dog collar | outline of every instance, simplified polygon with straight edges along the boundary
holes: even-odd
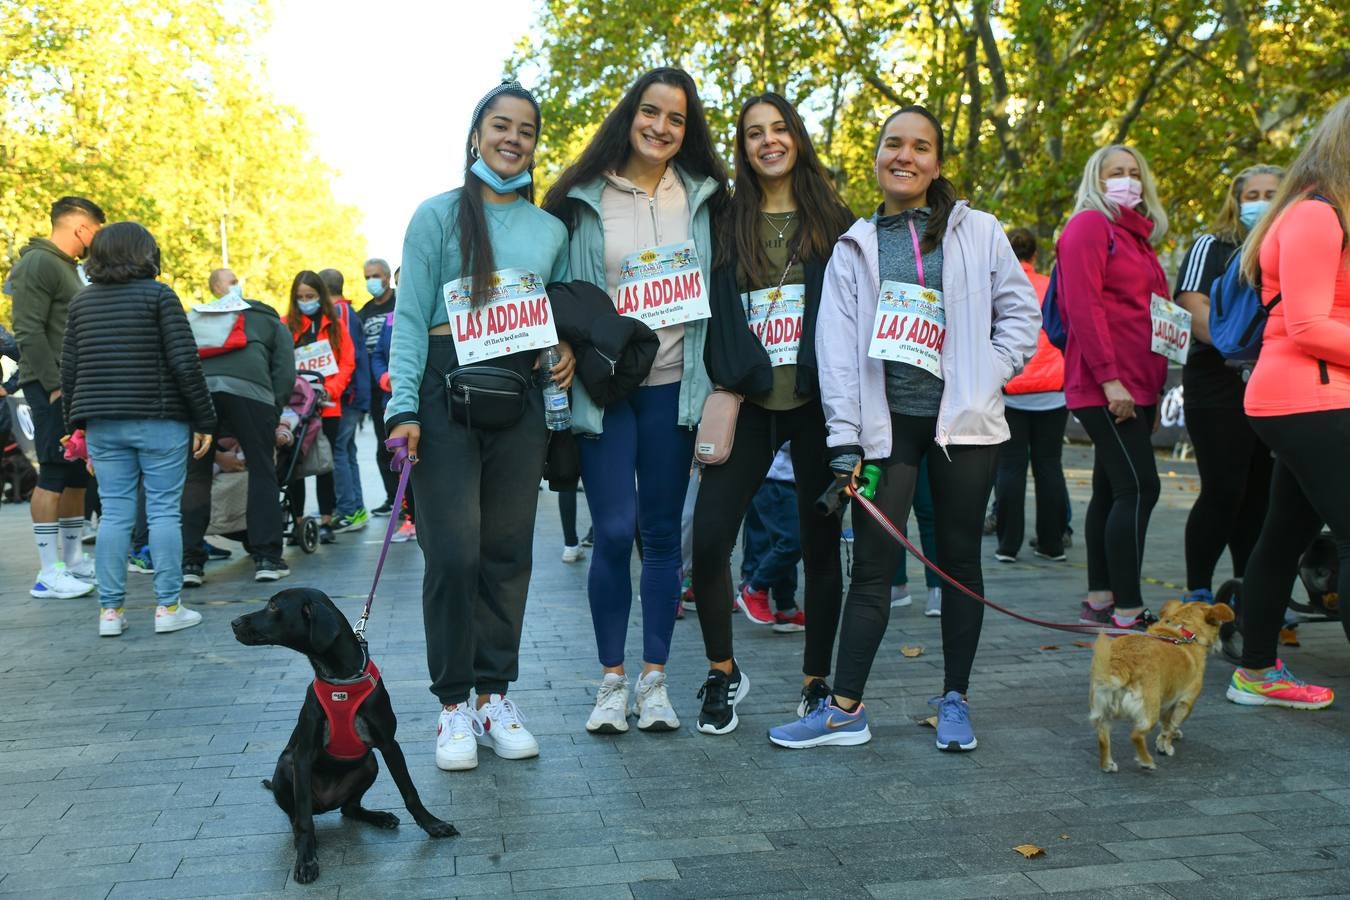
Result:
[[[367,745],[358,735],[355,728],[355,716],[363,702],[373,693],[379,682],[380,672],[372,660],[368,659],[362,673],[354,678],[329,681],[316,676],[313,683],[315,694],[324,712],[328,725],[328,737],[323,750],[330,756],[340,759],[359,759],[369,751]]]

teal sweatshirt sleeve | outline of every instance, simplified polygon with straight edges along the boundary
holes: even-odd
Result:
[[[385,410],[386,426],[390,428],[409,422],[419,422],[419,392],[428,354],[428,330],[432,326],[440,291],[439,264],[445,237],[443,220],[434,205],[438,197],[422,204],[414,214],[405,235],[389,364],[392,397]]]
[[[548,282],[566,282],[571,280],[570,267],[570,249],[564,228],[564,235],[558,246],[557,254],[554,259]]]

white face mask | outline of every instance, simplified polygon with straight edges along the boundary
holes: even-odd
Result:
[[[1140,180],[1132,177],[1114,177],[1105,179],[1105,189],[1104,194],[1106,198],[1121,207],[1133,209],[1142,200],[1142,184]]]
[[[238,300],[243,300],[242,284],[236,283],[229,286],[226,293],[222,299],[227,298],[232,298]]]

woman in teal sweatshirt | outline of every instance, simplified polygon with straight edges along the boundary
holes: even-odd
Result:
[[[513,81],[490,90],[475,110],[466,148],[464,187],[428,199],[415,211],[406,234],[389,365],[392,396],[384,411],[389,437],[407,439],[410,461],[418,466],[411,484],[418,511],[417,536],[424,555],[423,611],[432,691],[442,703],[435,761],[444,771],[475,768],[479,742],[492,747],[498,756],[515,759],[537,756],[538,746],[505,691],[518,676],[518,651],[532,560],[531,551],[538,492],[547,441],[540,390],[533,379],[541,347],[509,352],[521,332],[512,326],[510,340],[492,341],[493,326],[511,308],[517,326],[525,306],[537,310],[543,283],[568,279],[568,241],[565,227],[533,205],[531,173],[540,122],[539,104]],[[565,344],[553,375],[565,387],[570,383],[574,359]]]
[[[664,674],[680,591],[680,518],[693,450],[694,431],[711,386],[703,360],[708,315],[706,284],[712,258],[711,223],[727,198],[727,173],[715,150],[694,82],[682,69],[660,68],[640,76],[604,121],[592,142],[551,188],[544,207],[566,223],[571,234],[572,274],[607,290],[620,313],[641,319],[656,331],[661,345],[648,378],[628,396],[602,409],[577,385],[573,391],[573,427],[583,438],[579,443],[583,478],[595,534],[588,590],[603,679],[586,729],[604,734],[627,731],[628,687],[624,672],[624,648],[632,596],[629,565],[635,533],[640,529],[642,546],[643,666],[637,689],[638,728],[669,731],[680,724],[666,691]]]

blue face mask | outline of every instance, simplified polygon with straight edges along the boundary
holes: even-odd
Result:
[[[320,310],[320,301],[316,299],[308,301],[297,300],[296,303],[299,310],[305,315],[311,317]]]
[[[488,166],[480,156],[471,167],[471,171],[492,190],[500,194],[508,194],[516,191],[531,184],[532,176],[528,169],[509,179],[504,179]]]
[[[1240,204],[1239,218],[1242,225],[1248,229],[1252,228],[1269,207],[1271,202],[1264,200],[1245,201]]]
[[[367,278],[365,283],[367,291],[373,297],[380,297],[385,291],[384,281],[380,278]]]
[[[239,300],[243,300],[243,294],[241,285],[238,283],[230,285],[226,293],[222,299],[229,298]]]

